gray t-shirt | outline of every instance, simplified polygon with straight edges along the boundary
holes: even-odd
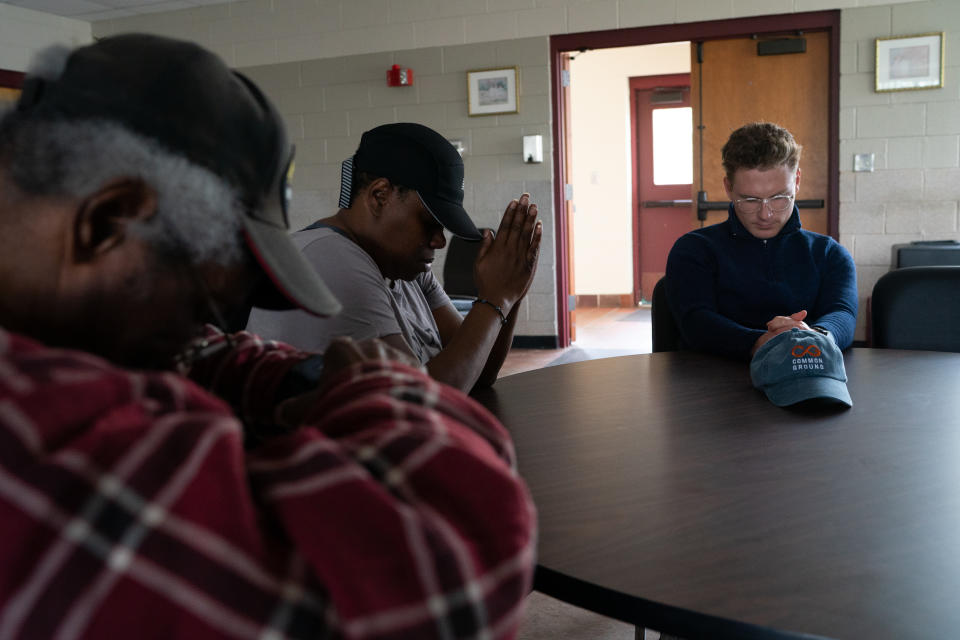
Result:
[[[340,314],[329,318],[320,318],[299,310],[271,311],[254,308],[246,328],[264,338],[282,341],[304,350],[322,352],[334,337],[345,336],[358,340],[401,334],[415,356],[425,364],[443,348],[432,310],[451,303],[448,297],[432,272],[421,273],[414,281],[393,281],[385,279],[374,261],[361,247],[332,227],[318,226],[292,234],[292,239],[344,307]]]

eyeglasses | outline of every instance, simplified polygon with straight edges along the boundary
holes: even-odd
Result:
[[[759,213],[765,204],[769,206],[770,211],[776,213],[780,213],[785,211],[792,206],[795,195],[779,195],[768,198],[749,198],[737,199],[732,202],[742,213],[750,215]]]

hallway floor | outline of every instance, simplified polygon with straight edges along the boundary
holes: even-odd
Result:
[[[580,309],[574,312],[574,321],[577,328],[577,335],[571,346],[564,349],[512,349],[499,373],[501,377],[539,368],[553,364],[639,353],[650,353],[652,349],[650,306],[634,308],[592,308]]]

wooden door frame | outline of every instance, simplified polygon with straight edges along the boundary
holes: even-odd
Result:
[[[0,87],[16,89],[21,89],[25,74],[24,72],[0,69]]]
[[[567,295],[569,284],[568,255],[568,219],[566,214],[564,178],[567,127],[563,121],[568,106],[563,99],[561,77],[561,56],[564,52],[687,41],[698,42],[721,39],[749,37],[755,35],[794,34],[811,31],[827,31],[829,36],[828,159],[827,229],[829,235],[838,239],[839,177],[839,84],[840,10],[829,10],[713,21],[695,22],[550,36],[550,47],[552,119],[554,175],[554,208],[558,334],[558,346],[565,347],[570,345],[570,326]]]
[[[633,164],[631,174],[632,192],[633,250],[633,305],[639,304],[641,296],[641,287],[640,214],[640,205],[641,199],[639,173],[641,168],[638,160],[640,150],[639,146],[640,134],[637,113],[637,106],[636,92],[655,89],[659,87],[684,87],[689,91],[691,74],[686,72],[681,74],[662,74],[629,78],[629,97],[631,148],[631,157]]]

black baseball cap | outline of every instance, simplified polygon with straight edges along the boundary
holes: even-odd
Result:
[[[16,109],[28,116],[53,120],[97,119],[116,122],[221,177],[235,189],[242,201],[241,221],[246,242],[271,283],[254,292],[254,305],[269,308],[290,308],[295,305],[317,315],[331,315],[340,311],[340,304],[289,238],[288,210],[294,151],[286,136],[282,120],[266,96],[245,76],[228,68],[218,56],[193,43],[147,34],[127,34],[104,38],[72,51],[60,76],[54,79],[32,76],[25,78]]]
[[[463,207],[464,191],[464,166],[460,154],[442,135],[426,126],[414,123],[393,123],[379,126],[364,133],[353,160],[353,170],[366,172],[378,177],[384,177],[396,184],[415,190],[426,208],[443,227],[455,235],[470,240],[479,240],[483,237]]]

